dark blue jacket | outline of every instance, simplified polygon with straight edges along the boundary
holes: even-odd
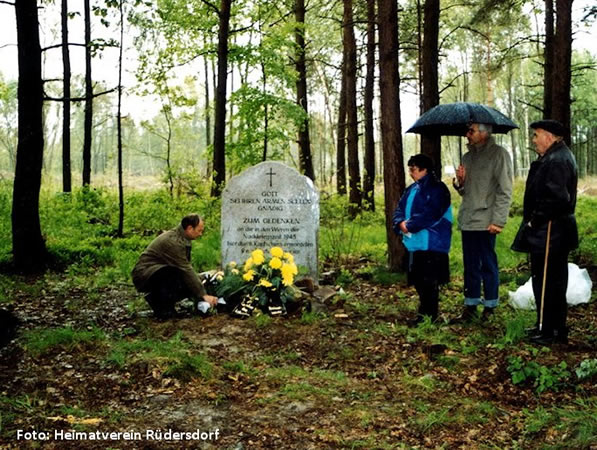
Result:
[[[393,215],[393,229],[397,234],[401,233],[399,225],[404,219],[410,235],[403,235],[403,242],[408,251],[435,251],[445,253],[449,253],[451,242],[452,220],[452,214],[450,192],[444,183],[438,180],[433,175],[428,174],[408,187],[403,194]],[[408,197],[415,195],[410,202]]]

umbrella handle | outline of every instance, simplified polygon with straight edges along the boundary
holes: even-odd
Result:
[[[552,222],[553,221],[549,220],[548,225],[546,243],[545,255],[543,271],[542,289],[541,296],[540,310],[539,327],[539,331],[542,331],[543,323],[544,302],[545,294],[548,260],[549,252],[549,248],[551,229]]]

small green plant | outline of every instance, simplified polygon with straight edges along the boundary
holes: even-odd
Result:
[[[326,317],[324,313],[312,311],[308,312],[306,311],[301,314],[300,322],[306,325],[310,325],[322,320]]]
[[[592,359],[583,360],[576,369],[575,372],[578,378],[581,380],[592,378],[593,376],[597,375],[597,359],[594,358]]]
[[[341,286],[343,287],[347,287],[348,286],[354,282],[354,278],[353,274],[349,271],[343,268],[342,268],[337,278],[336,279],[336,283]]]
[[[504,336],[497,341],[496,346],[502,349],[506,347],[514,344],[518,342],[524,338],[525,334],[526,321],[524,317],[520,316],[516,316],[511,320],[506,321],[506,330]]]
[[[267,328],[272,322],[272,317],[266,314],[259,314],[254,316],[254,321],[255,327],[259,329],[263,328]]]
[[[532,381],[537,392],[541,393],[549,389],[557,391],[559,388],[570,375],[570,373],[567,369],[567,364],[564,360],[557,365],[550,368],[539,364],[535,361],[526,362],[520,356],[512,356],[507,359],[509,364],[507,369],[511,376],[513,384],[518,384],[527,381]]]

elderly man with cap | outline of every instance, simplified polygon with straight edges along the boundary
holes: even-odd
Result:
[[[544,346],[554,343],[568,343],[568,330],[566,326],[567,310],[566,294],[568,277],[567,261],[569,252],[578,246],[578,236],[577,225],[574,213],[576,204],[577,188],[577,165],[573,155],[563,140],[566,130],[560,122],[553,120],[540,120],[529,125],[534,129],[533,142],[539,157],[531,165],[526,183],[523,212],[523,220],[512,246],[512,250],[530,253],[533,292],[537,308],[537,320],[535,328],[530,333],[530,341]]]

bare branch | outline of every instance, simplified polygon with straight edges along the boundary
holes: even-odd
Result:
[[[55,101],[62,102],[67,101],[76,102],[85,101],[89,99],[86,97],[79,97],[63,98],[65,97],[60,98],[52,97],[45,95],[44,96],[44,100],[47,101]],[[114,92],[118,89],[114,88],[109,90],[96,93],[93,94],[92,98],[98,97],[107,94]]]

